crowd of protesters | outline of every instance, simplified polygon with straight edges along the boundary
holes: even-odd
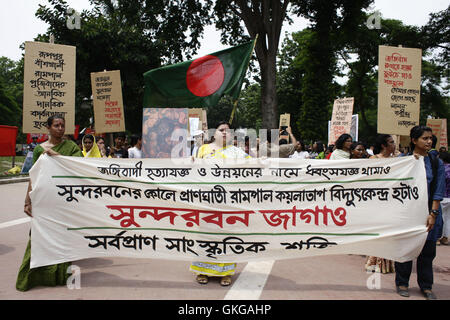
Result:
[[[351,135],[343,134],[332,144],[327,146],[319,140],[307,144],[293,135],[290,128],[283,129],[283,137],[280,139],[281,129],[277,137],[272,136],[273,130],[267,130],[264,139],[255,138],[253,142],[249,136],[230,134],[231,130],[229,123],[221,122],[211,139],[205,139],[205,132],[197,131],[191,141],[191,156],[203,158],[234,158],[275,157],[279,158],[331,160],[350,159],[382,159],[410,155],[414,155],[417,159],[424,157],[429,195],[429,208],[430,214],[427,220],[428,238],[417,260],[418,270],[418,283],[426,299],[437,299],[432,290],[433,278],[432,262],[436,254],[436,245],[448,245],[448,238],[450,231],[450,155],[445,148],[435,149],[437,140],[429,127],[417,126],[411,129],[411,142],[409,146],[398,148],[392,136],[387,134],[378,135],[374,144],[370,145],[360,141],[354,141]],[[124,133],[116,133],[111,146],[107,146],[103,137],[85,134],[76,143],[64,135],[65,121],[62,117],[54,116],[48,119],[49,140],[41,144],[32,144],[33,152],[32,163],[36,162],[41,154],[91,157],[98,158],[143,158],[142,145],[142,136],[132,135],[130,143]],[[18,290],[25,291],[37,285],[64,285],[66,280],[67,263],[48,266],[30,270],[30,240],[19,273],[16,286]],[[367,271],[386,273],[395,272],[395,281],[398,295],[409,297],[408,288],[412,265],[412,261],[401,263],[388,260],[381,257],[367,257],[365,267]],[[221,285],[230,285],[235,264],[215,264],[203,262],[193,262],[190,269],[197,274],[197,283],[206,284],[209,276],[222,276]],[[31,187],[31,182],[26,195],[24,211],[27,215],[32,216],[31,200],[29,194]]]

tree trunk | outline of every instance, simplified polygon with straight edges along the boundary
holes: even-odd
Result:
[[[290,0],[280,1],[266,0],[260,1],[254,0],[250,2],[243,0],[235,0],[236,4],[239,8],[241,12],[235,11],[244,22],[250,37],[255,38],[258,34],[258,39],[255,48],[256,53],[260,67],[261,75],[261,99],[262,127],[268,129],[278,128],[278,116],[276,90],[276,58],[282,25],[286,15],[286,11]]]
[[[261,101],[262,123],[262,127],[268,129],[273,129],[278,128],[278,113],[277,106],[276,83],[276,54],[268,55],[263,58],[265,59],[260,59],[260,66],[262,83],[261,84]]]

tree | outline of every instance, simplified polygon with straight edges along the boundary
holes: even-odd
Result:
[[[255,50],[260,69],[262,126],[265,128],[274,128],[278,127],[278,118],[276,84],[276,61],[282,25],[286,18],[288,6],[291,1],[287,0],[282,1],[274,0],[253,1],[239,0],[231,1],[221,0],[217,0],[214,9],[216,26],[222,30],[222,41],[231,44],[235,44],[238,39],[247,39],[243,35],[243,31],[239,21],[243,21],[250,37],[255,39],[258,35],[258,40],[255,46]]]
[[[23,61],[16,62],[6,57],[0,57],[0,124],[13,126],[17,126],[19,128],[17,142],[25,142],[25,135],[22,134],[22,107],[21,109],[23,98]]]
[[[88,118],[92,115],[79,108],[83,98],[91,96],[90,73],[106,70],[121,70],[122,90],[123,94],[126,128],[133,133],[141,132],[142,121],[143,81],[143,73],[153,68],[159,67],[163,64],[176,62],[190,57],[200,46],[199,40],[205,26],[208,22],[208,16],[203,4],[197,1],[167,0],[155,0],[151,1],[141,0],[92,0],[93,9],[89,11],[85,10],[81,13],[81,29],[69,29],[66,24],[68,4],[63,0],[49,0],[50,7],[40,5],[36,16],[50,25],[46,34],[38,36],[36,40],[48,41],[50,33],[54,35],[55,43],[77,46],[76,91],[76,120],[78,124],[88,125]]]
[[[433,47],[438,49],[439,64],[441,64],[448,70],[450,66],[450,25],[448,22],[450,19],[450,5],[448,8],[442,11],[435,13],[430,14],[430,18],[428,22],[421,30],[421,36],[423,40],[427,47]],[[448,79],[450,75],[449,75],[448,71],[445,76]]]
[[[346,45],[355,29],[365,21],[363,9],[369,6],[372,1],[335,1],[312,0],[298,2],[295,13],[311,20],[311,26],[299,32],[292,34],[292,39],[288,39],[284,44],[280,58],[280,84],[279,92],[285,95],[280,109],[291,113],[297,121],[297,129],[300,137],[307,140],[313,140],[320,139],[326,142],[327,136],[327,123],[330,118],[333,100],[342,95],[342,87],[335,81],[340,75],[337,53]]]
[[[377,130],[376,120],[377,102],[378,60],[378,45],[400,46],[418,48],[423,49],[421,96],[421,109],[420,120],[421,124],[425,124],[428,115],[445,118],[450,116],[448,100],[445,96],[445,89],[440,87],[446,78],[446,69],[444,65],[440,65],[438,60],[433,58],[433,53],[435,49],[445,45],[441,38],[435,38],[435,42],[431,41],[434,37],[427,36],[425,30],[435,30],[429,28],[428,24],[422,28],[405,25],[400,20],[381,19],[381,29],[370,30],[363,26],[354,30],[352,38],[347,43],[339,52],[340,57],[344,60],[349,70],[349,79],[345,87],[346,95],[355,97],[355,111],[361,114],[362,126],[361,135],[371,139],[376,136]],[[356,59],[350,60],[350,54],[356,55]],[[432,13],[432,17],[437,16]]]

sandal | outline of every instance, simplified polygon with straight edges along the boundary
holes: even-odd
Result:
[[[199,284],[206,284],[210,281],[209,280],[208,276],[202,274],[198,274],[200,275],[197,275],[196,280]]]
[[[231,276],[225,276],[221,278],[220,283],[223,286],[228,286],[230,285],[232,281],[231,280]]]

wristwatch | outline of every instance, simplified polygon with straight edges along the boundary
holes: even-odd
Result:
[[[436,218],[440,213],[439,210],[437,210],[433,209],[432,211],[431,209],[431,213],[435,215]]]

